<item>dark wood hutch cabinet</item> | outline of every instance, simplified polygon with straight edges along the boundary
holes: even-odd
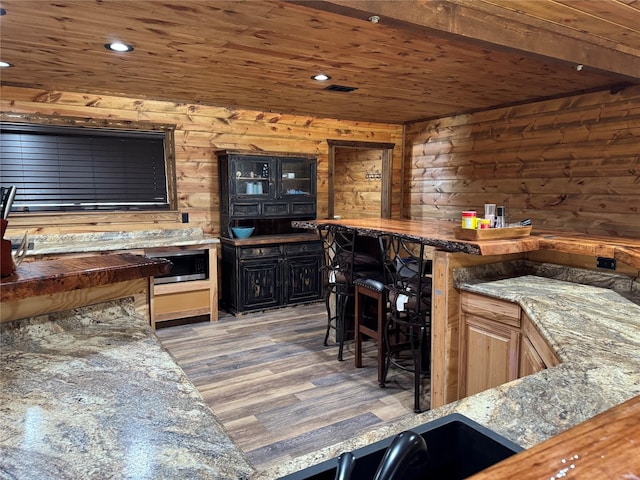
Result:
[[[316,159],[311,156],[276,153],[233,151],[227,150],[217,152],[220,168],[220,208],[222,239],[222,305],[234,314],[316,301],[322,297],[323,287],[321,267],[323,252],[318,235],[292,228],[291,220],[316,219],[317,195]],[[255,227],[252,236],[246,239],[233,238],[233,226]]]

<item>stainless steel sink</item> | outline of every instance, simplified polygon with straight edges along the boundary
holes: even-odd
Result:
[[[403,480],[420,479],[456,480],[466,478],[523,450],[522,447],[466,417],[459,414],[452,414],[411,429],[425,439],[429,454],[429,460],[423,468],[404,477]],[[372,479],[383,456],[394,437],[390,437],[352,452],[357,459],[351,478],[361,480]],[[334,480],[337,466],[337,459],[332,459],[283,477],[282,480]]]

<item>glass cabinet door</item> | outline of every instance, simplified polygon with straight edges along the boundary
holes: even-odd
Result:
[[[237,195],[266,196],[272,195],[271,188],[273,184],[273,164],[270,158],[264,158],[257,157],[251,158],[234,159],[231,170],[232,182],[233,194]]]
[[[304,159],[291,159],[293,160],[282,159],[281,166],[280,196],[290,195],[315,196],[315,162]]]

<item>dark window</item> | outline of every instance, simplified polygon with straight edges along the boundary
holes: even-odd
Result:
[[[17,191],[12,212],[43,212],[108,210],[168,210],[169,206],[165,151],[165,133],[161,131],[137,131],[27,124],[0,123],[0,185],[7,187],[15,184]]]

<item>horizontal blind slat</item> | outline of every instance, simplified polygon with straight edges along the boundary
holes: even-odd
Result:
[[[164,152],[164,133],[120,131],[109,130],[101,131],[97,129],[1,123],[0,152],[0,184],[4,186],[14,185],[18,188],[14,205],[19,210],[39,211],[80,210],[90,208],[118,210],[123,209],[169,209]]]

